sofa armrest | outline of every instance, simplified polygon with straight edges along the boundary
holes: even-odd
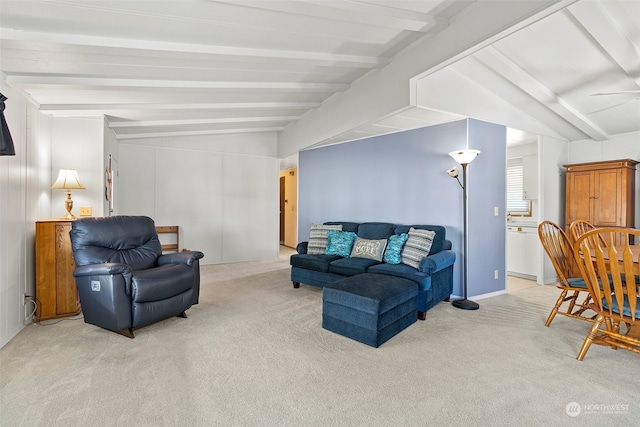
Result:
[[[454,264],[456,257],[455,252],[451,250],[443,250],[435,254],[428,256],[422,260],[419,266],[419,271],[427,274],[431,275],[436,272],[448,267]]]
[[[298,243],[296,250],[298,253],[299,254],[305,254],[307,253],[308,243],[309,242],[306,241]]]
[[[117,263],[101,263],[99,264],[91,264],[80,266],[75,269],[73,273],[74,277],[92,276],[109,275],[126,274],[131,275],[131,270],[129,266],[125,264]]]
[[[185,251],[174,253],[164,254],[159,257],[157,261],[158,265],[173,264],[185,264],[191,266],[193,262],[200,259],[204,257],[203,253],[199,251]]]

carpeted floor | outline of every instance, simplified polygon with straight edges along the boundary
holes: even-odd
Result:
[[[443,302],[428,312],[426,320],[417,322],[376,350],[321,328],[321,289],[311,286],[291,287],[287,259],[275,261],[202,266],[201,303],[188,311],[188,319],[174,318],[138,330],[134,340],[83,323],[82,318],[29,326],[0,351],[0,426],[393,426],[563,426],[567,425],[632,426],[640,421],[639,355],[594,345],[582,363],[575,358],[589,327],[587,323],[558,316],[549,329],[542,325],[558,294],[554,286],[528,287],[480,302],[481,310],[466,312]]]

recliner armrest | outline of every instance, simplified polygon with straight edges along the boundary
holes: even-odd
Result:
[[[419,266],[419,271],[431,275],[436,272],[448,267],[454,264],[456,257],[455,252],[451,250],[443,250],[435,254],[428,256],[422,260]]]
[[[77,267],[72,274],[76,277],[89,276],[108,275],[125,274],[131,275],[131,269],[128,265],[119,263],[101,263],[99,264],[90,264]]]
[[[191,266],[193,262],[200,259],[204,257],[203,253],[199,251],[183,251],[185,252],[180,252],[161,255],[157,261],[157,265],[174,264],[185,264]]]

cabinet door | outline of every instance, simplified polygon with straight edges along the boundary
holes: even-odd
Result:
[[[57,223],[55,229],[56,276],[56,315],[64,315],[75,314],[79,312],[79,299],[73,271],[75,270],[75,265],[72,252],[69,234],[71,227],[71,223]]]
[[[593,224],[602,227],[611,227],[621,225],[622,193],[622,186],[620,182],[621,174],[619,169],[609,169],[611,170],[593,171],[594,183],[592,196],[594,204],[593,217]]]
[[[591,199],[591,187],[592,173],[588,171],[584,172],[573,172],[567,173],[566,200],[566,224],[568,225],[575,220],[580,219],[587,220],[593,223],[592,214],[593,199]]]
[[[55,270],[56,260],[55,246],[51,242],[55,241],[55,223],[51,222],[38,222],[36,225],[36,239],[35,248],[36,252],[35,256],[36,264],[36,296],[38,303],[36,307],[36,319],[47,319],[56,317],[56,274]]]
[[[538,256],[538,251],[539,243],[537,234],[531,228],[526,231],[519,230],[519,227],[508,227],[507,234],[507,272],[517,276],[521,275],[531,278],[535,278],[537,274]]]

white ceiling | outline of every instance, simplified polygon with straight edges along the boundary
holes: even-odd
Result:
[[[218,0],[146,1],[0,0],[0,70],[8,84],[31,98],[43,112],[58,117],[106,116],[119,140],[151,137],[280,131],[306,114],[311,114],[324,102],[347,91],[352,83],[391,64],[399,53],[425,38],[440,37],[459,17],[475,13],[478,2],[453,0]],[[368,123],[326,138],[327,144],[471,117],[508,125],[520,141],[538,133],[572,141],[585,139],[604,140],[618,134],[640,131],[640,92],[592,96],[593,93],[640,90],[640,0],[563,0],[555,12],[541,19],[524,22],[504,36],[441,63],[407,81],[407,91],[415,87],[415,99],[411,107],[390,117],[374,118]],[[543,9],[549,7],[549,0],[532,0]],[[500,25],[489,19],[482,19],[477,25]],[[519,7],[517,1],[501,2],[507,8]],[[441,43],[458,43],[442,36]]]

